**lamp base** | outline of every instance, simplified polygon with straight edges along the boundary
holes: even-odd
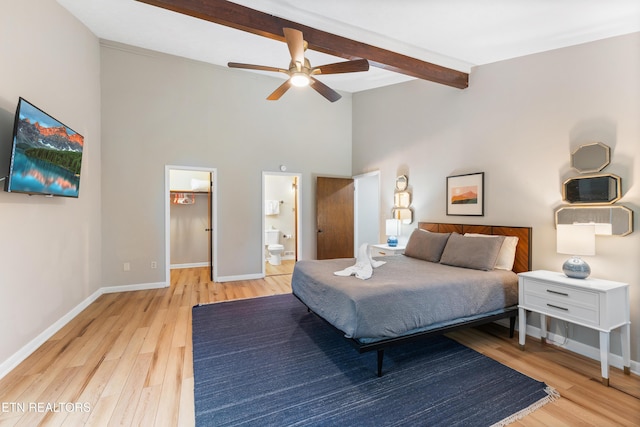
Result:
[[[390,247],[396,247],[398,244],[398,240],[396,236],[389,236],[387,241],[387,245]]]
[[[563,265],[563,271],[566,276],[572,278],[581,279],[585,279],[590,275],[591,271],[590,266],[583,260],[577,256],[573,256],[566,261]]]

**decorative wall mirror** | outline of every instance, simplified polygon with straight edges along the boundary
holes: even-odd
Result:
[[[397,177],[396,182],[396,190],[402,192],[406,190],[408,186],[408,179],[406,175],[402,175]]]
[[[602,174],[604,175],[580,176],[567,179],[563,184],[562,192],[563,200],[569,203],[576,204],[610,204],[615,202],[621,198],[621,177],[611,174]]]
[[[407,191],[408,185],[408,179],[406,175],[401,175],[396,178],[394,198],[394,206],[392,210],[392,218],[401,220],[405,224],[409,224],[413,222],[413,213],[410,208],[411,202],[411,193]]]
[[[571,165],[577,170],[582,173],[594,173],[603,170],[610,162],[610,148],[606,145],[599,142],[579,146],[576,150],[571,153]]]
[[[409,208],[411,203],[411,194],[408,192],[404,191],[402,192],[396,192],[394,195],[394,207],[397,208]]]
[[[555,212],[556,224],[590,224],[592,223],[596,225],[596,234],[607,235],[625,236],[633,232],[633,211],[624,206],[618,205],[614,206],[573,207],[562,207]]]
[[[412,223],[413,219],[413,212],[411,209],[407,208],[395,208],[393,209],[392,210],[392,218],[401,220],[404,224],[408,224]]]

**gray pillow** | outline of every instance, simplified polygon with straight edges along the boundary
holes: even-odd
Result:
[[[406,246],[404,253],[407,256],[431,262],[439,262],[448,239],[451,233],[434,233],[419,229],[415,229],[412,233]]]
[[[441,257],[440,262],[442,264],[486,271],[493,270],[501,247],[504,241],[504,236],[497,236],[491,239],[480,237],[463,236],[457,233],[452,233],[448,240]]]

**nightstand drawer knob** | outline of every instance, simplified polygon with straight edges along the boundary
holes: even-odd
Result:
[[[547,306],[552,308],[561,309],[559,310],[569,311],[569,309],[564,307],[562,307],[547,303]]]
[[[546,291],[549,293],[565,296],[569,296],[569,294],[548,289]]]

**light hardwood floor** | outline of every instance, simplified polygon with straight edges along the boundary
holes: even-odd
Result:
[[[292,273],[295,265],[295,260],[282,260],[281,265],[272,265],[268,262],[265,263],[265,272],[266,276],[284,275]]]
[[[0,426],[79,426],[83,425],[190,426],[194,423],[192,350],[191,343],[191,306],[234,299],[256,297],[290,292],[290,275],[278,275],[259,280],[219,283],[208,282],[207,269],[173,270],[170,288],[103,295],[56,334],[0,382]],[[471,329],[449,335],[474,349],[557,389],[561,395],[560,399],[536,411],[513,425],[518,426],[640,426],[640,380],[637,375],[625,376],[617,369],[612,369],[610,388],[600,384],[599,363],[549,345],[543,345],[533,339],[528,339],[526,352],[518,349],[517,338],[509,339],[505,328],[492,325],[481,330]]]

